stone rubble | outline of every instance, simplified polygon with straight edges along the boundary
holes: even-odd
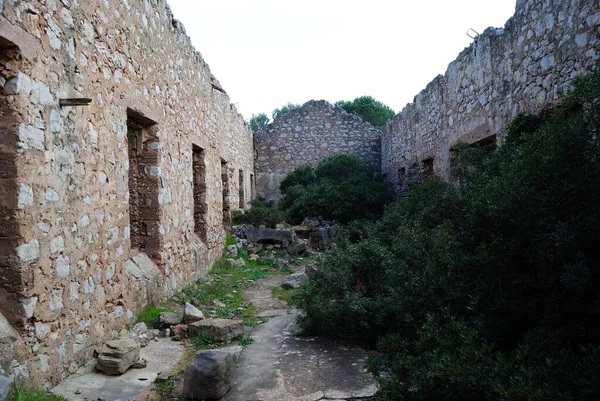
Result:
[[[107,342],[102,348],[99,355],[98,354],[96,369],[101,371],[106,374],[111,375],[116,375],[124,373],[139,361],[140,357],[140,344],[134,340],[131,339],[127,340],[115,340]]]

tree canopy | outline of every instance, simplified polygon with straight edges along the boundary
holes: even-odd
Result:
[[[265,128],[270,122],[269,118],[268,117],[265,113],[260,113],[258,114],[253,114],[252,117],[249,122],[250,127],[254,133],[258,132]]]
[[[334,104],[347,112],[358,116],[367,122],[371,123],[376,128],[380,130],[384,128],[387,122],[392,120],[395,114],[394,110],[388,106],[370,96],[362,96],[350,101],[339,101]]]
[[[286,105],[282,106],[281,108],[277,108],[272,112],[272,116],[273,120],[277,119],[279,117],[283,116],[287,114],[291,111],[295,109],[297,109],[301,107],[301,105],[295,104],[290,102]]]

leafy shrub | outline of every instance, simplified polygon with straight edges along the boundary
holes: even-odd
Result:
[[[553,114],[544,118],[523,116],[510,125],[505,144],[496,151],[464,146],[459,149],[456,162],[457,186],[433,178],[417,185],[409,197],[387,209],[382,219],[368,224],[352,224],[335,237],[333,246],[320,256],[319,268],[312,272],[308,284],[299,289],[298,304],[304,311],[299,323],[306,332],[379,347],[388,357],[368,364],[371,371],[390,370],[389,378],[383,379],[379,399],[426,400],[588,400],[600,398],[600,331],[596,323],[600,317],[600,140],[600,71],[579,81],[574,90]]]
[[[237,210],[233,212],[232,216],[234,224],[249,224],[257,226],[264,225],[267,227],[273,228],[277,224],[285,222],[285,214],[280,210],[278,208],[267,203],[261,199],[256,199],[251,201],[251,208],[243,212]]]
[[[361,161],[356,156],[346,155],[335,155],[321,161],[315,171],[309,166],[301,166],[285,177],[280,186],[283,195],[278,205],[287,215],[288,220],[292,223],[299,223],[306,217],[321,216],[326,219],[346,223],[354,220],[378,218],[383,212],[384,206],[393,200],[393,194],[390,184],[380,177],[374,178],[374,172],[372,168]]]

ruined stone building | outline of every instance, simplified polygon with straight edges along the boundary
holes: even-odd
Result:
[[[324,101],[309,101],[301,107],[291,111],[287,114],[278,118],[264,129],[256,134],[254,138],[256,157],[255,165],[257,194],[268,200],[280,199],[279,185],[283,178],[297,167],[303,165],[317,166],[320,160],[336,154],[350,154],[356,156],[379,171],[381,162],[380,141],[381,132],[362,119]]]
[[[515,15],[508,21],[503,29],[489,28],[481,35],[450,64],[444,76],[438,76],[397,115],[382,134],[382,170],[395,186],[400,195],[408,180],[419,175],[436,174],[450,179],[452,153],[457,144],[501,144],[508,124],[519,114],[535,114],[556,104],[577,75],[590,70],[600,56],[600,3],[595,0],[517,0]]]
[[[253,143],[251,130],[193,46],[180,23],[174,19],[165,0],[39,1],[0,0],[0,280],[0,381],[6,382],[10,376],[26,376],[34,386],[52,385],[91,357],[92,349],[129,324],[146,303],[162,301],[203,274],[221,254],[231,209],[243,208],[250,199],[253,170]]]
[[[459,143],[501,144],[507,124],[518,114],[539,112],[556,104],[576,76],[591,69],[600,55],[600,5],[597,0],[518,0],[515,14],[502,29],[488,29],[449,66],[445,75],[435,78],[382,132],[326,102],[313,101],[277,120],[255,138],[163,0],[0,0],[0,265],[0,389],[14,377],[28,378],[31,385],[52,386],[91,357],[93,348],[118,334],[148,302],[160,302],[200,277],[221,254],[231,210],[242,208],[256,195],[277,199],[279,182],[285,174],[302,164],[316,165],[322,158],[339,153],[355,154],[391,179],[400,195],[409,177],[436,173],[449,179],[453,148]]]

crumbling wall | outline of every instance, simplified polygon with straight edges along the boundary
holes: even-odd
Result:
[[[382,136],[382,170],[395,185],[399,195],[407,180],[422,175],[432,162],[435,173],[445,178],[450,178],[451,150],[459,143],[495,142],[502,143],[507,124],[519,114],[539,112],[556,104],[576,76],[590,69],[598,58],[600,50],[600,5],[597,1],[575,0],[518,0],[515,14],[502,29],[489,28],[481,35],[450,64],[444,76],[438,76],[401,111],[387,127]]]
[[[358,156],[362,161],[372,166],[378,171],[380,167],[380,138],[381,132],[359,118],[325,101],[317,101],[313,100],[277,119],[254,137],[256,157],[255,167],[257,196],[270,200],[280,199],[279,185],[285,175],[302,165],[317,166],[320,160],[336,154],[349,154]]]
[[[245,191],[229,191],[231,209],[243,203],[238,198],[240,193],[249,194],[253,162],[253,141],[250,129],[190,42],[181,24],[174,19],[164,0],[126,1],[20,1],[0,2],[0,45],[17,51],[0,67],[0,210],[5,220],[0,235],[0,304],[2,333],[18,332],[25,351],[0,355],[0,383],[13,376],[28,376],[28,385],[52,385],[89,358],[93,347],[117,335],[147,303],[162,301],[206,272],[222,251],[224,237],[221,159],[231,168],[230,186],[239,188],[239,170],[243,170]],[[204,170],[194,178],[194,152],[201,152]],[[136,234],[147,238],[133,241],[130,216],[135,205]],[[128,134],[132,128],[143,130],[138,143],[128,143]],[[196,209],[194,199],[204,199],[204,205]],[[195,220],[203,222],[201,230],[195,228]],[[131,173],[137,178],[137,185],[132,185]]]

